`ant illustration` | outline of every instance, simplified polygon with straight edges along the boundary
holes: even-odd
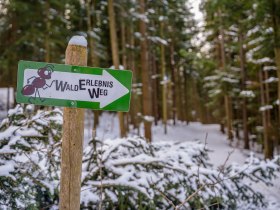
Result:
[[[45,81],[51,79],[51,75],[53,71],[54,66],[50,64],[45,65],[47,66],[38,69],[37,74],[40,76],[38,77],[34,76],[30,77],[27,81],[27,85],[25,85],[22,89],[22,94],[26,96],[30,96],[34,94],[35,92],[35,97],[31,97],[29,99],[30,104],[31,102],[30,103],[31,98],[37,99],[36,98],[38,93],[38,96],[41,102],[42,102],[46,99],[41,99],[39,91],[40,88],[43,88],[43,90],[52,86],[53,80],[50,86]],[[31,84],[29,84],[31,79],[33,79],[33,80]]]

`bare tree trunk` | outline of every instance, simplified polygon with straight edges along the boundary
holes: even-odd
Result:
[[[134,84],[138,83],[136,79],[138,75],[135,68],[135,57],[134,48],[135,44],[134,35],[134,30],[133,23],[130,23],[130,26],[128,32],[128,38],[130,46],[130,51],[128,55],[129,68],[131,69],[134,75],[133,78],[133,84]],[[133,126],[134,129],[138,127],[137,118],[138,109],[137,108],[137,102],[136,104],[137,98],[137,87],[133,87],[134,94],[132,94],[130,109],[130,121]]]
[[[176,111],[177,113],[176,104],[176,89],[177,83],[176,74],[176,70],[174,56],[174,43],[173,39],[172,39],[170,47],[170,60],[172,75],[172,81],[173,85],[172,94],[172,111],[173,125],[176,125]]]
[[[119,69],[119,56],[118,45],[118,41],[116,31],[115,18],[114,9],[113,0],[108,0],[108,10],[109,18],[110,32],[111,44],[112,52],[113,62],[115,69]],[[124,121],[124,116],[122,112],[118,112],[120,129],[120,135],[121,137],[125,137],[126,135],[126,131]]]
[[[272,0],[272,9],[271,14],[273,26],[274,36],[274,47],[275,61],[277,68],[278,86],[278,130],[277,135],[279,136],[280,115],[280,19],[279,12],[280,4],[279,0]],[[276,144],[278,147],[279,141],[279,139]]]
[[[270,140],[271,139],[269,136],[269,127],[267,117],[268,117],[266,107],[265,110],[262,110],[262,117],[263,127],[264,145],[264,154],[265,158],[267,158],[271,159],[273,156],[272,146]],[[262,68],[259,73],[261,94],[261,104],[263,108],[266,104],[267,104],[265,90],[263,83],[263,75]]]
[[[227,131],[228,138],[231,142],[233,140],[232,125],[232,119],[231,115],[232,111],[230,95],[229,97],[228,93],[225,93],[224,99],[226,115],[226,119]],[[225,71],[226,65],[225,49],[224,44],[224,31],[222,27],[220,29],[220,33],[221,39],[220,37],[221,53],[221,62],[222,66],[221,66],[223,71]]]
[[[90,65],[95,65],[95,55],[94,51],[95,49],[94,44],[95,46],[94,40],[91,34],[93,33],[93,26],[91,12],[91,4],[92,0],[86,0],[86,6],[87,22],[87,30],[89,46],[89,59]]]
[[[265,111],[266,117],[266,122],[268,135],[267,158],[273,158],[273,151],[274,147],[273,142],[273,137],[271,119],[271,113],[270,109],[268,109]],[[264,85],[265,104],[268,105],[270,104],[269,85],[270,84],[266,83]],[[264,71],[264,80],[266,81],[268,78],[268,71]]]
[[[167,78],[166,74],[165,59],[165,47],[163,43],[161,43],[161,70],[162,88],[162,103],[163,119],[162,119],[164,127],[164,133],[167,134]],[[163,21],[161,21],[160,26],[160,31],[161,37],[162,39],[164,35],[163,34],[164,25]]]
[[[201,123],[202,118],[201,120],[201,113],[199,99],[198,93],[196,80],[194,78],[193,81],[193,92],[192,92],[194,99],[194,106],[196,117],[195,121],[196,120],[199,120]]]
[[[94,40],[92,36],[93,30],[93,25],[91,11],[94,9],[93,6],[92,0],[86,0],[86,6],[87,24],[87,29],[89,48],[89,65],[92,66],[98,66],[97,58],[96,57],[94,52],[95,50],[95,44]],[[93,128],[96,132],[96,129],[99,123],[99,116],[100,112],[98,110],[94,110],[96,111],[93,111],[94,117]]]
[[[240,47],[239,52],[240,61],[241,75],[241,90],[245,91],[246,89],[246,81],[247,77],[245,65],[246,61],[243,45],[244,41],[244,36],[241,31],[239,34],[239,43]],[[248,122],[247,117],[248,119],[247,112],[247,101],[246,97],[243,97],[242,100],[242,117],[243,131],[244,149],[250,149],[249,141],[248,126]]]
[[[127,60],[126,43],[126,30],[124,16],[125,18],[125,13],[122,7],[121,8],[121,43],[122,59],[122,64],[125,70],[126,68],[127,70]],[[127,113],[123,113],[124,117],[124,125],[126,126],[125,130],[128,131],[129,131],[129,114]]]
[[[45,2],[46,6],[45,12],[46,12],[45,18],[46,28],[47,33],[45,35],[45,59],[44,59],[46,63],[50,62],[50,34],[51,29],[50,26],[51,28],[49,17],[49,10],[50,8],[49,1],[47,1]]]
[[[177,78],[177,82],[176,87],[177,85],[176,92],[176,96],[177,94],[176,101],[177,106],[176,107],[178,115],[178,120],[183,121],[184,121],[182,109],[183,109],[182,105],[183,106],[182,102],[183,98],[182,80],[183,79],[182,77],[183,75],[181,74],[181,70],[179,69],[178,68],[177,75],[175,75]]]
[[[264,84],[265,88],[265,94],[266,104],[269,105],[270,103],[270,97],[269,92],[270,92],[269,88],[269,84],[267,83]],[[270,128],[271,124],[271,118],[270,109],[268,109],[267,112],[267,119],[268,125]],[[268,78],[268,71],[264,71],[264,80],[266,81]]]
[[[278,116],[279,126],[280,124],[280,17],[278,13],[280,6],[280,2],[276,0],[272,0],[272,9],[271,14],[273,26],[274,36],[274,47],[275,61],[277,68],[278,86]],[[279,135],[279,132],[278,133]]]
[[[148,65],[148,58],[147,41],[146,32],[147,34],[145,19],[144,21],[143,18],[140,21],[140,30],[141,36],[142,38],[140,42],[141,50],[141,61],[142,77],[142,81],[143,107],[143,111],[144,117],[151,116],[152,116],[152,112],[151,95],[150,81]],[[144,119],[145,138],[146,138],[148,142],[151,142],[152,140],[151,122],[147,120]],[[141,15],[145,15],[145,0],[139,0],[140,6],[140,13]]]
[[[231,100],[230,96],[226,94],[224,97],[224,99],[226,110],[226,114],[227,118],[226,122],[227,128],[227,135],[229,140],[232,141],[233,139],[233,135],[232,130],[233,132],[232,125],[232,115],[231,104]]]
[[[278,89],[277,91],[278,93],[278,116],[279,126],[280,124],[280,46],[279,48],[275,48],[274,50],[275,54],[275,61],[277,65],[277,71],[278,83],[277,82],[278,87],[277,85]]]
[[[219,40],[219,36],[220,32],[217,32],[216,37],[214,41],[216,43],[215,48],[215,54],[216,60],[220,68],[221,68],[222,64],[221,53],[222,55],[221,45],[221,41]],[[221,109],[220,112],[220,116],[218,117],[220,117],[219,121],[220,125],[220,132],[224,134],[225,134],[225,128],[224,115],[225,109]],[[224,99],[221,99],[219,102],[219,104],[221,107],[224,106]]]
[[[152,55],[150,56],[151,58],[152,73],[154,76],[153,80],[152,81],[152,87],[153,91],[152,95],[153,99],[153,104],[154,121],[155,125],[159,124],[158,123],[158,114],[159,110],[158,105],[158,93],[157,88],[158,78],[157,74],[158,76],[156,61],[156,57],[155,52],[156,51],[152,50]]]
[[[277,75],[278,79],[277,88],[278,98],[277,102],[278,106],[278,123],[277,136],[279,136],[280,136],[279,129],[280,131],[280,45],[279,47],[275,47],[274,50],[275,56],[275,60],[277,67]],[[280,143],[279,137],[278,137],[276,141],[275,142],[275,146],[277,149],[278,152],[279,145],[279,141]]]
[[[188,90],[188,80],[187,73],[188,72],[184,71],[184,108],[183,106],[184,112],[184,122],[185,120],[188,124],[189,120],[189,110],[190,104],[189,106]]]
[[[122,51],[122,64],[126,70],[127,67],[127,60],[126,45],[126,35],[125,31],[126,32],[124,16],[124,11],[122,11],[121,27],[121,43],[122,49],[121,47]]]
[[[243,102],[240,103],[241,100],[238,98],[236,100],[236,104],[238,105],[235,105],[239,108],[235,109],[234,116],[235,114],[235,119],[239,120],[241,117],[240,118],[239,107],[242,105],[239,105]],[[240,135],[239,123],[236,123],[235,126],[235,137],[237,138],[238,142],[239,145]]]

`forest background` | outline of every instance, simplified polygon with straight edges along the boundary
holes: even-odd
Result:
[[[16,87],[17,64],[19,60],[27,60],[57,63],[64,63],[66,43],[72,35],[81,35],[87,37],[89,53],[88,66],[121,68],[132,70],[134,75],[130,113],[119,113],[120,134],[124,138],[132,127],[139,130],[139,125],[144,122],[146,140],[153,141],[151,125],[162,121],[166,133],[168,122],[175,124],[179,121],[187,122],[196,121],[204,123],[219,123],[221,132],[227,134],[229,141],[239,140],[240,145],[246,149],[255,149],[255,145],[261,148],[266,158],[272,158],[274,153],[279,150],[280,124],[279,100],[280,96],[280,2],[276,0],[202,0],[200,6],[204,17],[203,24],[199,24],[194,17],[191,0],[135,1],[131,0],[108,1],[102,0],[31,0],[27,1],[15,0],[0,0],[0,87]],[[94,129],[98,124],[99,112],[94,110]],[[203,39],[197,40],[200,35]]]

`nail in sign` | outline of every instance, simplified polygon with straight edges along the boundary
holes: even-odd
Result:
[[[123,111],[125,112],[129,110],[130,102],[132,76],[132,72],[124,70],[117,70],[98,68],[47,63],[26,61],[20,61],[18,65],[17,94],[16,99],[18,103],[27,103],[40,105],[59,106],[81,108],[86,108],[98,110],[119,111]]]

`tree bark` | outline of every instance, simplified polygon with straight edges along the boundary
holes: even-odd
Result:
[[[133,78],[133,84],[136,84],[137,82],[136,78],[138,77],[135,67],[135,57],[134,48],[135,44],[134,35],[134,29],[132,21],[131,20],[128,30],[128,39],[130,46],[130,50],[128,56],[128,69],[129,67],[132,71],[134,75]],[[137,98],[137,87],[133,87],[134,94],[132,94],[131,101],[130,112],[129,110],[130,118],[130,122],[133,126],[134,129],[138,127],[137,118],[137,111],[138,113],[137,106],[137,102],[136,104]]]
[[[158,103],[158,92],[157,88],[158,80],[158,76],[156,60],[156,53],[153,49],[152,51],[151,59],[152,73],[152,74],[156,76],[152,79],[152,87],[153,91],[152,95],[153,99],[153,109],[154,119],[155,117],[154,122],[157,127],[158,123],[158,114],[159,110]]]
[[[98,62],[97,57],[94,52],[95,50],[95,42],[91,34],[92,32],[93,34],[93,27],[94,29],[91,12],[94,9],[92,5],[93,5],[92,0],[86,0],[86,6],[87,24],[87,30],[89,46],[89,65],[92,66],[98,66]],[[99,123],[99,117],[100,111],[96,110],[93,111],[94,117],[93,128],[96,132],[96,129]]]
[[[177,85],[176,83],[177,89],[176,87],[177,91],[176,93],[177,95],[176,102],[177,106],[176,107],[178,115],[178,120],[183,121],[184,121],[183,114],[183,110],[182,112],[183,106],[183,91],[184,91],[182,87],[183,85],[182,86],[183,75],[180,69],[178,69],[177,73],[176,77],[177,75]],[[194,105],[193,107],[195,107]]]
[[[246,83],[247,75],[245,66],[246,60],[243,46],[244,42],[244,36],[241,31],[239,34],[239,55],[240,59],[241,77],[241,90],[245,91],[246,89]],[[249,141],[248,126],[247,105],[247,101],[246,97],[243,97],[242,100],[242,119],[243,131],[244,149],[250,149]]]
[[[47,1],[45,2],[46,6],[45,13],[46,11],[45,20],[46,26],[45,43],[45,59],[44,59],[46,63],[50,62],[50,34],[51,28],[50,28],[51,26],[49,18],[49,10],[50,8],[49,1]]]
[[[274,47],[275,61],[277,68],[278,86],[278,129],[276,130],[279,130],[280,121],[280,17],[279,12],[280,4],[279,0],[272,0],[271,14],[272,18],[272,23],[274,34]],[[275,144],[278,145],[279,141],[278,139],[278,142]],[[279,131],[278,132],[278,137],[279,135]]]
[[[227,134],[229,140],[231,141],[233,140],[232,125],[232,119],[231,115],[232,111],[231,109],[232,109],[230,101],[231,101],[230,97],[227,92],[226,94],[225,92],[224,100],[226,116]],[[224,30],[221,26],[220,30],[220,34],[221,38],[220,37],[221,57],[221,67],[223,71],[226,71],[226,59],[224,43]]]
[[[150,83],[150,79],[148,65],[148,60],[147,39],[146,34],[147,32],[145,20],[141,19],[140,22],[140,27],[141,39],[140,43],[141,49],[141,61],[142,79],[142,83],[143,109],[143,113],[144,117],[148,116],[152,116],[151,92]],[[144,120],[145,137],[149,143],[152,141],[151,122]],[[145,0],[139,0],[140,6],[140,13],[141,15],[145,15]]]
[[[267,110],[263,110],[262,113],[263,130],[264,144],[264,155],[266,159],[271,159],[273,156],[273,148],[270,136],[269,135],[269,127],[267,117],[268,117],[267,112]],[[267,103],[265,91],[265,88],[263,84],[263,75],[262,68],[259,73],[260,84],[261,96],[261,103],[262,107],[266,105]]]
[[[172,92],[172,111],[173,125],[176,125],[176,116],[177,112],[176,103],[176,88],[177,84],[176,73],[175,61],[174,56],[174,43],[173,39],[172,39],[170,47],[170,62],[172,74],[172,87],[173,85]]]
[[[162,89],[162,104],[163,120],[162,118],[164,129],[164,134],[167,134],[167,84],[168,86],[167,81],[166,71],[165,60],[165,47],[163,43],[162,42],[160,47],[161,55],[161,71]],[[160,33],[162,39],[164,37],[163,32],[164,26],[163,19],[160,23]]]
[[[119,69],[119,58],[118,41],[116,31],[114,7],[113,2],[113,0],[108,0],[108,7],[109,21],[110,33],[111,45],[113,61],[113,64],[116,70]],[[119,121],[120,131],[120,135],[121,137],[125,137],[126,135],[126,131],[124,121],[124,115],[122,112],[118,112]]]

